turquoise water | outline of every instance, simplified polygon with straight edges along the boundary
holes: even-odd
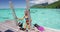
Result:
[[[56,29],[60,29],[60,9],[30,9],[31,11],[30,10],[32,20],[32,24],[35,24],[36,23],[42,26],[43,26]],[[6,20],[13,20],[12,11],[9,9],[0,9],[0,22],[4,22]],[[21,18],[25,15],[24,14],[25,9],[15,9],[15,10],[17,17]]]

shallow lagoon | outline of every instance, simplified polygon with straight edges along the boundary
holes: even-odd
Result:
[[[42,26],[43,26],[56,29],[60,29],[60,9],[30,9],[31,16],[32,20],[32,24],[35,24],[36,23]],[[12,15],[12,11],[9,9],[0,9],[0,22],[4,22],[6,20],[13,20],[14,19]],[[15,10],[17,17],[21,18],[25,15],[24,14],[25,9],[21,9],[23,8],[19,9],[15,9]]]

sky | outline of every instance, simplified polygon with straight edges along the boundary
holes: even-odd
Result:
[[[29,2],[32,2],[30,3],[36,4],[40,4],[48,2],[48,4],[54,3],[55,2],[59,0],[33,0]]]
[[[12,0],[14,8],[25,8],[26,4],[26,1],[24,0]],[[0,0],[0,8],[9,8],[9,0]]]
[[[15,8],[25,8],[26,6],[26,0],[12,0],[14,7]],[[50,4],[59,0],[30,0],[30,5],[36,4],[40,4],[48,2]],[[0,8],[9,8],[9,0],[0,0]]]

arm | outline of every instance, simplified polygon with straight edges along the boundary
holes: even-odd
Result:
[[[21,18],[18,18],[18,20],[23,20],[24,18],[25,17]]]
[[[30,19],[31,21],[33,20],[31,19]]]
[[[32,20],[33,19],[30,19],[30,23]]]

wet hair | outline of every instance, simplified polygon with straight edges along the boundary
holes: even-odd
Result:
[[[23,28],[21,28],[19,29],[25,31],[27,29]]]
[[[26,12],[25,15],[28,15]]]
[[[36,27],[40,26],[38,24],[34,24],[35,28]]]
[[[22,28],[23,24],[24,23],[20,23],[19,21],[18,26]]]
[[[35,27],[37,27],[37,24],[34,24]]]
[[[25,15],[28,15],[28,11],[25,11]]]

